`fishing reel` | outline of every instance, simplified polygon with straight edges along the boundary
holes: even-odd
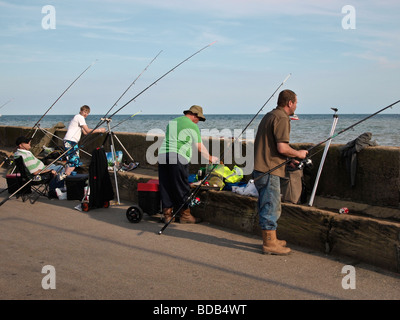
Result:
[[[201,202],[199,197],[195,197],[197,198],[192,199],[190,202],[189,206],[192,207],[199,205]]]
[[[301,170],[302,169],[306,168],[307,169],[312,169],[313,165],[312,160],[310,158],[306,158],[302,160],[301,160],[297,167]]]
[[[5,157],[1,163],[0,166],[1,168],[4,164],[5,166],[6,167],[10,167],[12,166],[14,162],[13,159],[9,158],[10,157]]]

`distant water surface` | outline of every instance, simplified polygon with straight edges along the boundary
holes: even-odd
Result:
[[[400,114],[378,114],[333,139],[331,143],[344,144],[355,139],[364,132],[372,132],[372,139],[382,146],[400,146]],[[329,138],[333,120],[333,115],[325,114],[298,114],[299,120],[291,121],[291,143],[318,143]],[[135,116],[115,114],[110,124],[114,132],[135,132],[146,133],[151,130],[155,130],[161,133],[165,131],[168,121],[180,115],[147,115],[139,114]],[[206,115],[207,121],[198,123],[203,135],[218,136],[238,136],[255,115],[243,114],[212,114]],[[0,119],[0,125],[21,126],[31,127],[40,119],[41,115],[2,115]],[[369,116],[364,114],[339,114],[338,122],[336,127],[335,134]],[[41,128],[49,128],[59,122],[63,122],[66,127],[74,115],[46,115],[40,122]],[[243,135],[242,139],[252,139],[255,135],[258,125],[264,114],[260,114],[251,124]],[[98,125],[102,115],[89,115],[86,120],[89,127],[93,128]]]

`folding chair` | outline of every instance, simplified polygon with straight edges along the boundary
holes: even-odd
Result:
[[[21,183],[20,187],[28,184],[17,194],[21,196],[24,203],[28,198],[31,204],[35,203],[37,199],[41,196],[49,197],[48,193],[49,191],[49,184],[52,179],[52,174],[48,172],[37,175],[33,175],[29,172],[24,163],[22,157],[15,157],[14,162],[16,166],[16,170],[20,173]]]

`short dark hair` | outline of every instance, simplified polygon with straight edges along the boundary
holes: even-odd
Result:
[[[17,138],[16,141],[16,145],[18,146],[22,143],[28,143],[32,140],[31,139],[24,136],[21,136]]]
[[[296,100],[296,93],[291,90],[287,89],[282,91],[281,91],[278,97],[278,101],[277,104],[279,107],[283,107],[285,106],[291,101],[294,103]]]

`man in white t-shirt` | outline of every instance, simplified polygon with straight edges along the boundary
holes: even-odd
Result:
[[[105,128],[100,128],[92,130],[87,125],[85,119],[90,113],[90,106],[85,105],[80,108],[80,113],[74,116],[70,123],[66,134],[64,138],[64,146],[65,150],[71,150],[66,154],[67,162],[66,175],[70,175],[73,170],[80,165],[79,152],[78,143],[81,137],[82,133],[85,135],[91,133],[103,133],[106,131]]]

